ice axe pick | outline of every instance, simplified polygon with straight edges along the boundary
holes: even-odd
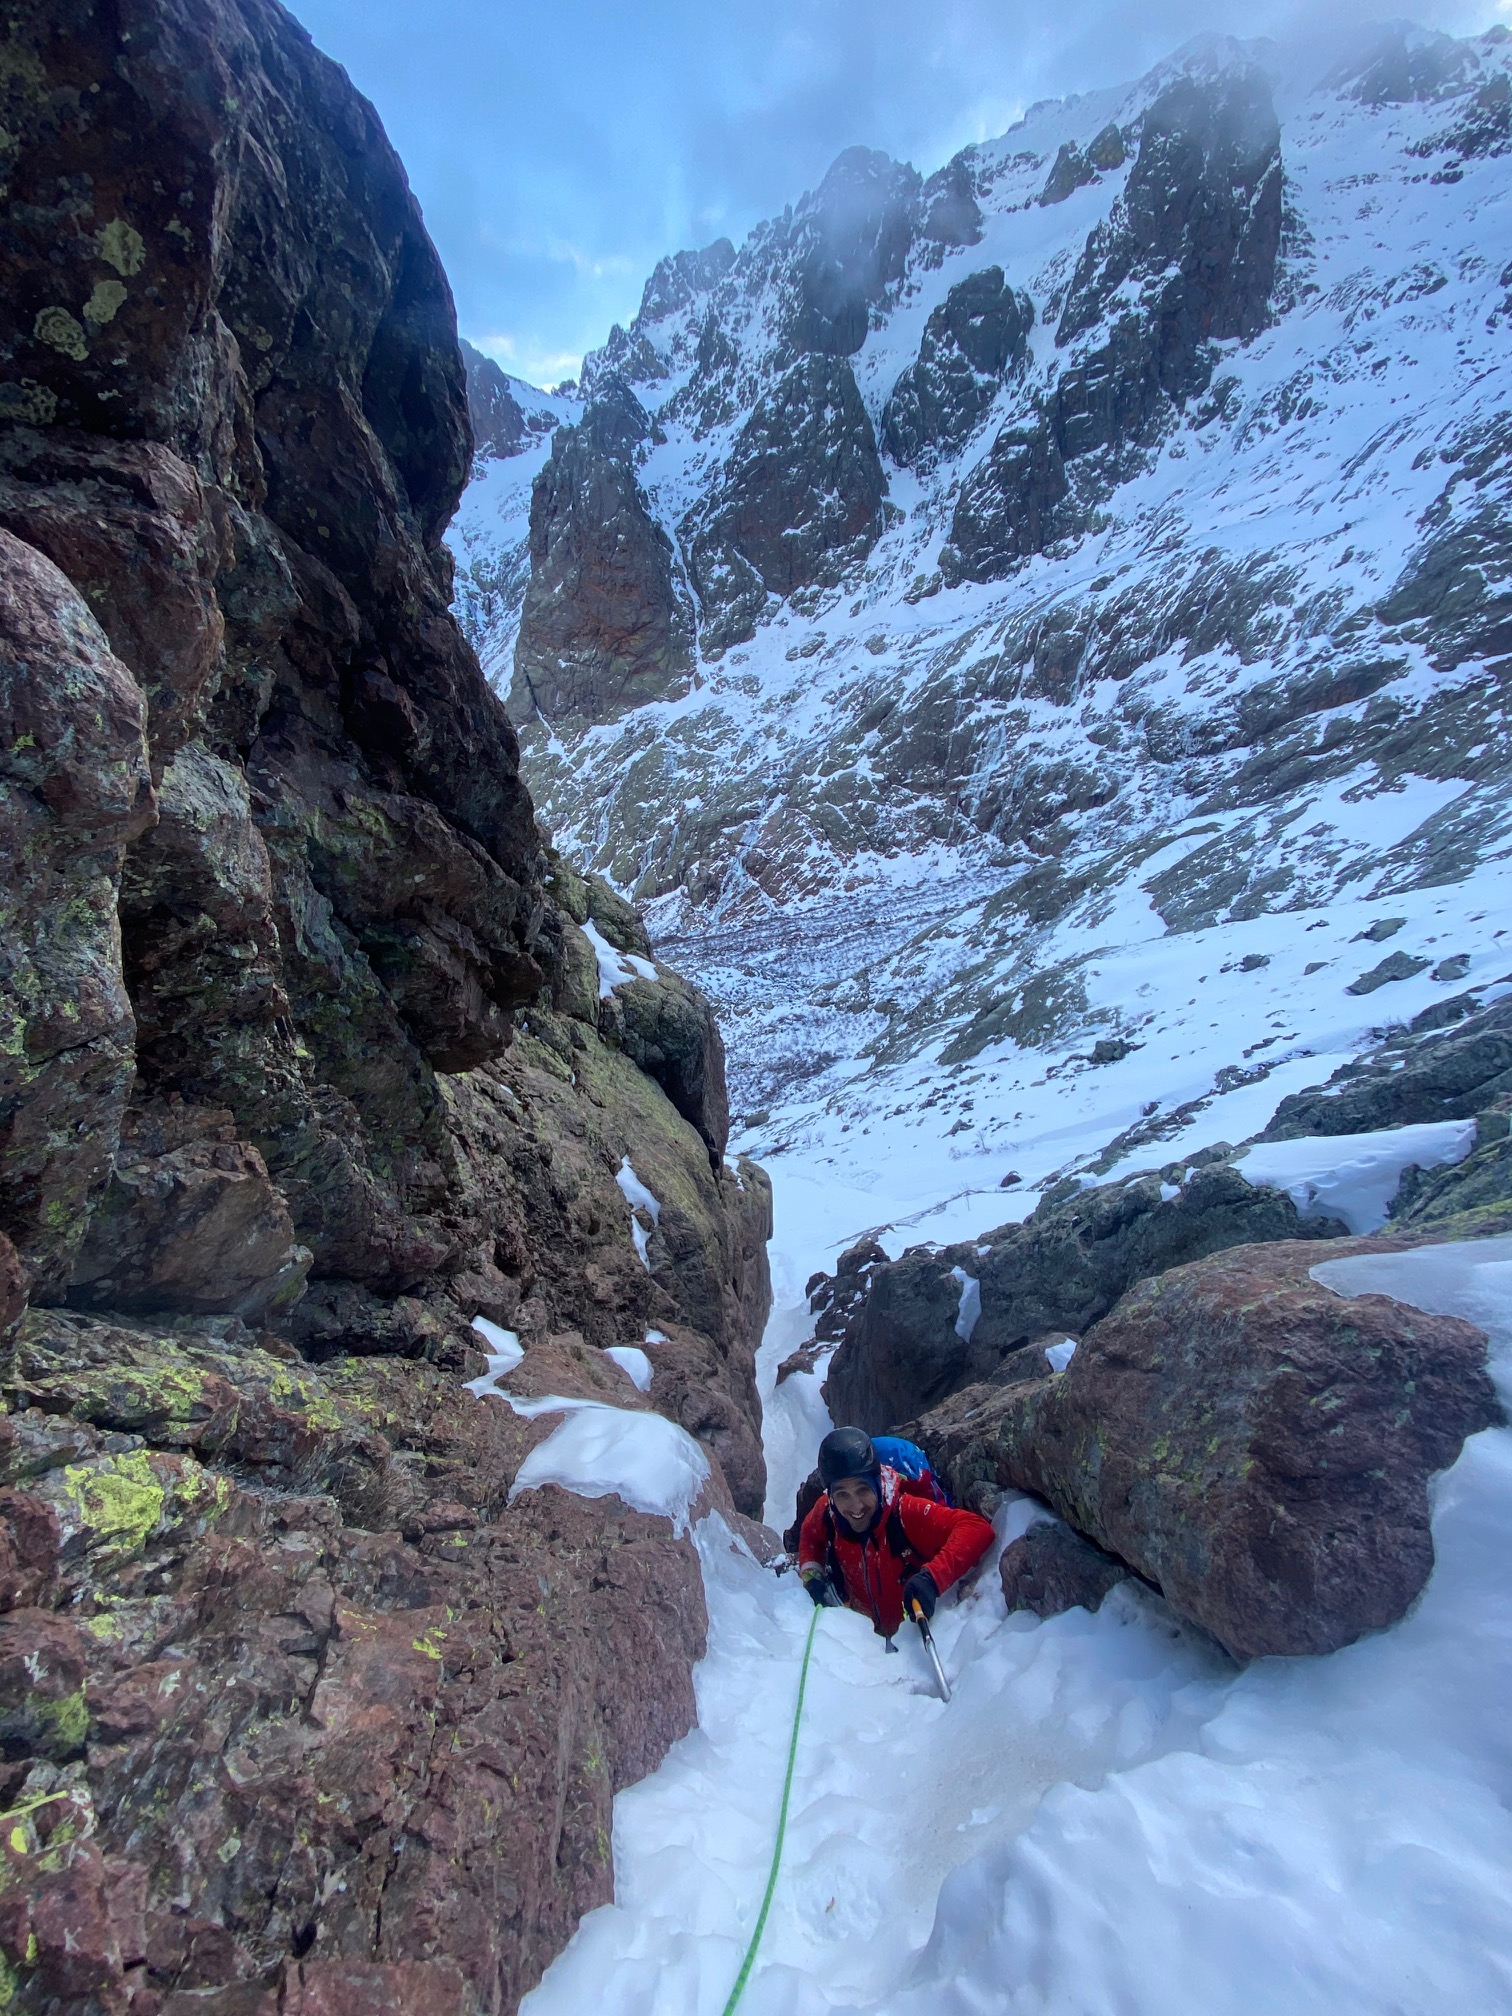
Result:
[[[933,1664],[943,1702],[949,1703],[951,1699],[951,1690],[926,1617],[920,1604],[915,1598],[910,1607],[911,1617],[918,1627],[925,1647]]]

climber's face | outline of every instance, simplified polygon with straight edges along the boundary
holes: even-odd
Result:
[[[864,1532],[870,1525],[875,1513],[878,1501],[877,1493],[865,1478],[853,1477],[839,1480],[830,1489],[830,1499],[838,1515],[857,1533]]]

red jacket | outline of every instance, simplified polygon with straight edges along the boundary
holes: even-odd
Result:
[[[852,1609],[871,1617],[877,1633],[891,1638],[903,1621],[902,1585],[921,1568],[926,1567],[941,1594],[982,1557],[994,1539],[991,1523],[976,1513],[915,1495],[893,1469],[884,1466],[881,1472],[882,1496],[877,1517],[866,1534],[857,1536],[823,1496],[810,1510],[801,1529],[798,1557],[800,1571],[815,1566],[828,1569]]]

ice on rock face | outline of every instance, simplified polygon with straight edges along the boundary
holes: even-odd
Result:
[[[1045,1356],[1053,1370],[1058,1373],[1065,1371],[1077,1349],[1077,1341],[1067,1338],[1056,1344],[1045,1347]]]
[[[509,1365],[517,1364],[525,1355],[516,1333],[501,1326],[478,1314],[472,1319],[471,1328],[485,1340],[490,1355],[506,1360]]]
[[[1453,1120],[1402,1127],[1368,1134],[1310,1137],[1258,1143],[1244,1151],[1236,1166],[1251,1183],[1267,1183],[1287,1191],[1303,1215],[1339,1217],[1356,1235],[1374,1232],[1386,1224],[1389,1206],[1409,1165],[1429,1169],[1465,1160],[1475,1146],[1476,1124],[1473,1120]]]
[[[609,998],[616,987],[637,978],[656,980],[655,965],[640,955],[621,952],[606,940],[590,918],[581,927],[593,948],[597,963],[601,999]]]
[[[969,1343],[981,1314],[981,1290],[979,1280],[966,1274],[961,1267],[953,1267],[950,1275],[960,1288],[958,1310],[954,1328],[957,1336],[964,1342]]]
[[[525,1354],[516,1334],[479,1315],[474,1317],[471,1327],[484,1341],[487,1348],[487,1371],[478,1378],[467,1382],[467,1390],[481,1397],[492,1393],[504,1398],[496,1382],[521,1362]]]
[[[649,1391],[653,1377],[653,1367],[644,1350],[634,1346],[610,1346],[605,1348],[604,1355],[620,1366],[640,1391]]]
[[[630,1156],[626,1152],[615,1180],[631,1209],[631,1236],[638,1258],[649,1273],[651,1269],[648,1249],[649,1235],[639,1215],[643,1211],[649,1218],[653,1228],[659,1224],[661,1203],[637,1176],[631,1163]]]

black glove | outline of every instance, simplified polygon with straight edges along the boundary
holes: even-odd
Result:
[[[926,1619],[933,1617],[940,1593],[933,1578],[927,1569],[918,1571],[905,1582],[902,1592],[905,1615],[912,1620],[916,1604]]]
[[[803,1578],[804,1586],[816,1607],[842,1607],[843,1600],[828,1574],[823,1573]]]

